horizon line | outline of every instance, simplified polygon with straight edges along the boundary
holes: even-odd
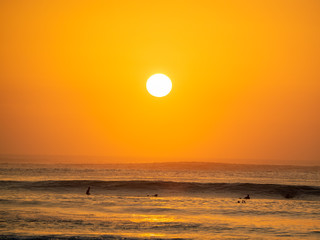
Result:
[[[198,159],[194,157],[187,158],[179,157],[139,157],[117,156],[95,155],[89,155],[47,154],[0,154],[0,164],[7,163],[9,162],[3,162],[4,158],[8,158],[7,160],[13,160],[17,163],[24,163],[18,160],[24,160],[21,158],[27,158],[25,164],[63,164],[86,165],[120,165],[129,164],[133,165],[144,164],[157,164],[174,163],[178,164],[187,163],[204,163],[221,164],[244,165],[259,165],[282,166],[304,166],[308,167],[313,166],[320,166],[320,164],[315,161],[310,160],[306,162],[302,160],[290,160],[268,159],[255,159],[233,158],[200,158]],[[75,162],[75,158],[80,158],[79,161],[89,160],[89,158],[93,158],[93,162]],[[38,161],[45,160],[53,160],[53,158],[57,158],[53,162],[47,163]],[[128,159],[134,160],[141,159],[137,162],[127,161],[122,161]],[[97,159],[101,159],[108,160],[105,162],[97,162]],[[112,160],[123,160],[120,162],[112,162]],[[29,159],[31,158],[37,158],[35,159]]]

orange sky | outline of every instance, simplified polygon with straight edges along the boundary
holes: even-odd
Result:
[[[0,8],[0,154],[71,155],[86,155],[152,159],[249,159],[266,160],[271,163],[285,161],[292,163],[320,163],[320,43],[320,4],[319,0],[257,1],[135,1],[75,0],[23,1],[1,0]],[[146,91],[146,81],[154,72],[168,75],[173,83],[172,93],[163,98],[155,98]]]

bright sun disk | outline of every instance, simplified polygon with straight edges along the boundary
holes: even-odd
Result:
[[[148,91],[152,96],[159,97],[163,97],[170,93],[170,92],[172,88],[172,83],[170,79],[170,78],[163,74],[154,74],[147,80],[146,87]]]

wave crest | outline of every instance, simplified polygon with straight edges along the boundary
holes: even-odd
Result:
[[[158,181],[103,181],[81,180],[68,180],[64,181],[37,181],[33,182],[29,181],[0,181],[1,185],[6,189],[16,189],[36,191],[42,191],[83,192],[89,185],[96,192],[122,191],[126,193],[138,192],[141,193],[149,193],[156,192],[178,194],[206,194],[210,195],[219,194],[233,195],[238,194],[249,194],[253,196],[266,197],[278,197],[293,198],[305,196],[320,196],[320,187],[310,186],[291,185],[271,184],[241,183],[206,183],[184,182]]]

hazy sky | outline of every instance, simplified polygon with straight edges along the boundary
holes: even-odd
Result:
[[[79,0],[73,1],[1,0],[0,8],[0,154],[73,155],[87,155],[138,158],[186,159],[265,159],[271,163],[285,161],[292,163],[320,163],[320,4],[319,0],[213,1],[133,1]],[[173,82],[172,92],[164,98],[155,98],[146,91],[146,80],[154,73],[165,73]]]

